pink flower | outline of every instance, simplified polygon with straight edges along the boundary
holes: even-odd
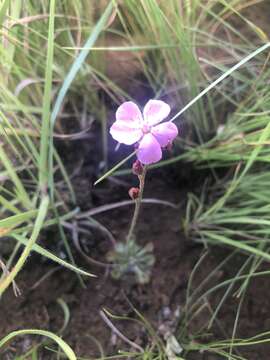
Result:
[[[138,144],[137,156],[139,161],[143,164],[149,164],[157,162],[162,158],[162,148],[165,147],[173,141],[178,134],[178,130],[175,124],[169,121],[159,124],[170,114],[170,106],[165,102],[158,100],[149,100],[143,110],[143,115],[137,105],[131,101],[123,103],[116,111],[116,120],[110,128],[110,133],[115,140],[126,145]]]

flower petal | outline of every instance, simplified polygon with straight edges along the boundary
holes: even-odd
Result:
[[[166,118],[169,114],[171,109],[169,105],[166,103],[160,100],[149,100],[145,106],[143,112],[144,117],[144,121],[148,123],[150,125],[155,125],[159,123]]]
[[[161,124],[154,126],[151,131],[152,133],[159,143],[161,147],[165,147],[166,146],[175,139],[175,138],[178,134],[178,129],[176,125],[173,122],[169,121],[170,122],[165,122]]]
[[[116,120],[119,121],[123,121],[127,123],[131,126],[133,127],[137,127],[141,126],[143,120],[142,118],[142,114],[139,108],[134,102],[128,101],[119,106],[116,112]]]
[[[158,142],[155,138],[151,133],[147,133],[149,134],[145,134],[140,142],[139,147],[137,153],[138,160],[143,164],[151,164],[157,162],[161,159],[162,155],[161,147],[160,146]]]
[[[133,128],[129,126],[129,122],[119,121],[115,121],[111,127],[110,129],[110,133],[114,139],[120,143],[122,143],[127,145],[131,145],[139,141],[143,134],[142,130],[138,128]]]

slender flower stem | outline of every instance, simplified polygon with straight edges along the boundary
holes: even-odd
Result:
[[[141,175],[138,175],[139,181],[139,188],[140,190],[139,195],[137,199],[135,199],[135,207],[133,216],[129,230],[126,240],[128,244],[129,240],[130,241],[134,233],[134,232],[137,222],[141,206],[143,196],[145,181],[146,174],[147,170],[147,166],[143,166],[143,171]]]

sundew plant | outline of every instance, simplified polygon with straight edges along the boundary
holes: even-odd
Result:
[[[269,242],[269,146],[270,142],[269,25],[270,8],[267,0],[167,0],[60,0],[23,1],[0,0],[0,343],[0,360],[72,359],[96,359],[185,360],[201,358],[240,360],[268,359],[270,338],[268,292],[270,251]]]
[[[115,263],[114,275],[117,277],[124,273],[133,272],[137,275],[137,280],[142,283],[149,281],[150,273],[154,259],[151,253],[151,244],[147,244],[145,248],[142,249],[137,245],[135,235],[135,229],[140,210],[146,178],[147,166],[151,164],[156,163],[162,158],[162,150],[167,147],[172,145],[173,140],[178,136],[178,129],[174,123],[170,121],[162,122],[169,114],[171,109],[169,105],[163,101],[157,100],[149,100],[146,104],[143,110],[143,115],[135,103],[131,102],[125,102],[116,110],[116,121],[111,127],[110,132],[113,138],[121,144],[130,145],[135,145],[137,159],[132,166],[133,173],[138,176],[139,182],[139,188],[132,188],[128,191],[130,196],[135,202],[135,210],[126,239],[126,244],[117,244],[115,251],[111,258]]]

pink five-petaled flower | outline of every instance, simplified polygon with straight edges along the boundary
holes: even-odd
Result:
[[[178,134],[178,130],[175,124],[169,121],[159,124],[170,114],[170,106],[165,102],[158,100],[149,100],[145,106],[142,114],[138,106],[131,101],[123,103],[116,111],[116,120],[111,127],[110,132],[113,138],[120,143],[130,145],[138,143],[137,156],[139,161],[143,164],[149,164],[157,162],[162,158],[162,152],[161,148],[165,147],[173,141]]]

